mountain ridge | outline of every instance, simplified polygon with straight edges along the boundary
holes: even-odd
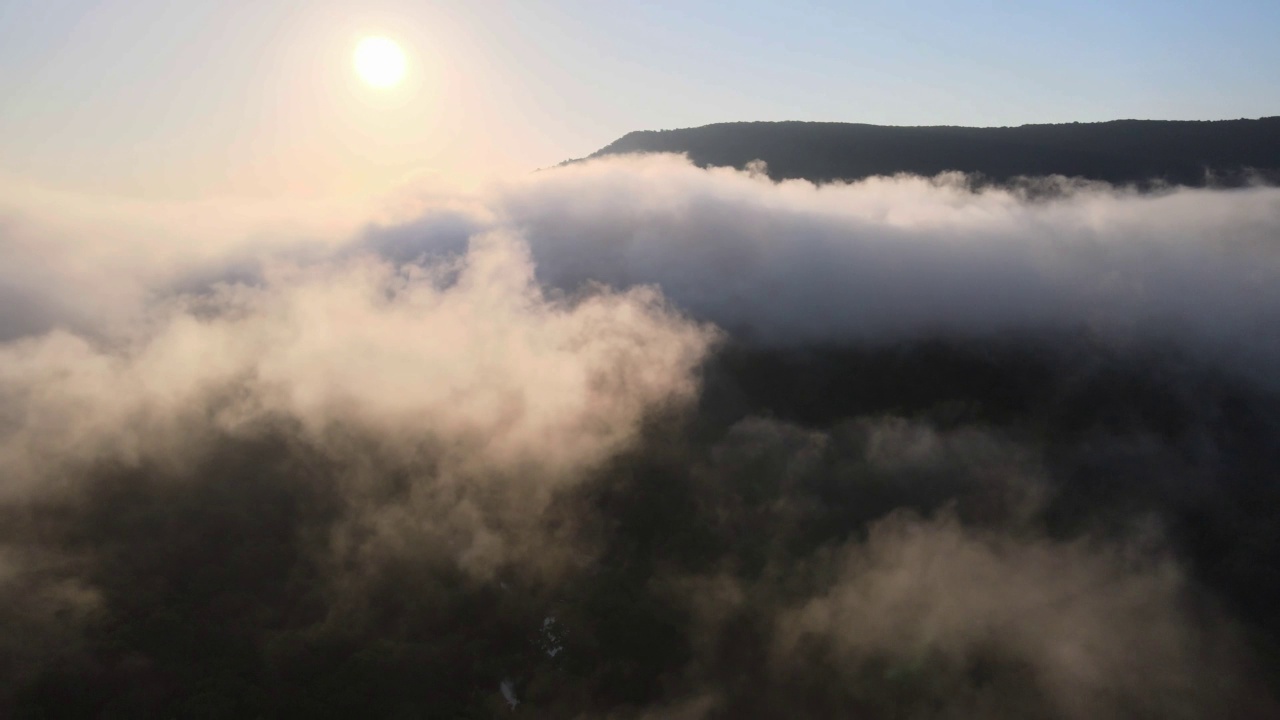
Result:
[[[874,176],[904,173],[930,175],[959,170],[1000,184],[1021,177],[1060,175],[1121,184],[1206,186],[1213,185],[1238,186],[1253,182],[1280,183],[1280,115],[1254,119],[1224,120],[1118,120],[1084,123],[1032,124],[999,127],[935,126],[891,126],[856,123],[798,121],[755,121],[718,123],[691,128],[631,131],[582,160],[621,154],[669,152],[685,154],[701,167],[722,166],[744,168],[750,161],[763,160],[772,179],[804,179],[816,182],[854,181]]]

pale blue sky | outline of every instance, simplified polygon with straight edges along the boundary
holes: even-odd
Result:
[[[0,0],[0,174],[23,181],[84,192],[159,197],[314,195],[382,188],[419,173],[465,178],[530,169],[588,153],[629,130],[682,127],[729,120],[834,120],[875,123],[1000,125],[1122,118],[1213,119],[1280,115],[1280,2],[1270,0],[976,2],[929,0],[915,2],[524,0],[369,0],[365,2],[258,0]],[[349,58],[354,42],[366,34],[386,34],[402,44],[411,57],[410,82],[395,95],[377,96],[351,79]]]

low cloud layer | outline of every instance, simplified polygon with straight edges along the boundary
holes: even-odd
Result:
[[[185,248],[173,236],[128,237],[107,248],[17,213],[0,230],[0,461],[0,613],[13,631],[0,647],[0,702],[17,712],[203,716],[520,714],[580,717],[1262,717],[1275,710],[1276,584],[1280,401],[1267,368],[1280,359],[1280,189],[1146,193],[1046,178],[1012,189],[971,189],[961,177],[875,179],[850,185],[773,184],[756,171],[702,170],[675,156],[608,159],[547,171],[464,198],[433,198],[414,220],[372,225],[342,243],[308,237]]]
[[[939,333],[973,335],[1086,327],[1117,337],[1171,338],[1210,353],[1269,363],[1280,357],[1270,331],[1280,326],[1280,263],[1275,240],[1280,230],[1280,189],[1266,187],[1227,192],[1181,189],[1150,195],[1063,180],[1040,181],[1039,200],[1026,201],[1027,192],[990,188],[974,193],[960,176],[880,178],[850,185],[772,184],[763,177],[723,170],[699,172],[676,158],[659,156],[576,167],[508,189],[499,196],[504,216],[527,233],[542,276],[552,283],[573,285],[590,279],[611,284],[658,283],[679,306],[769,342],[895,340]]]
[[[306,266],[275,266],[254,286],[217,284],[206,294],[166,299],[151,307],[129,335],[96,342],[61,331],[9,343],[0,354],[0,379],[6,416],[0,456],[8,470],[2,492],[6,498],[69,491],[66,480],[101,465],[181,467],[209,443],[279,431],[354,465],[369,463],[367,470],[424,475],[423,505],[484,503],[469,490],[490,481],[514,487],[477,489],[476,494],[509,492],[519,498],[521,514],[536,514],[550,487],[572,480],[626,446],[652,408],[689,403],[695,392],[694,372],[716,335],[710,330],[679,317],[650,288],[598,292],[570,301],[549,300],[535,284],[523,245],[509,237],[476,236],[467,255],[445,265],[396,267],[370,257]]]
[[[1062,178],[1028,180],[1022,187],[973,189],[963,176],[875,178],[852,184],[773,183],[760,173],[698,169],[679,156],[655,155],[607,159],[545,171],[459,199],[430,196],[418,220],[372,226],[346,252],[370,251],[397,263],[459,256],[473,235],[494,231],[516,234],[528,244],[540,282],[571,291],[594,282],[620,288],[654,284],[681,309],[748,337],[773,344],[897,340],[936,334],[973,335],[1086,328],[1114,339],[1174,340],[1216,357],[1263,364],[1280,356],[1271,331],[1280,324],[1280,263],[1274,241],[1280,231],[1280,188],[1256,187],[1228,191],[1175,188],[1159,192],[1141,192]],[[220,272],[240,281],[261,273],[264,258],[311,259],[334,252],[326,246],[308,246],[303,236],[249,250],[241,243],[185,243],[164,236],[123,240],[88,268],[78,257],[83,241],[33,239],[30,225],[12,221],[3,230],[4,252],[13,260],[4,286],[15,299],[0,327],[6,337],[47,327],[72,308],[122,304],[136,312],[142,293],[216,281]],[[91,288],[85,297],[46,296],[49,287],[74,282]],[[108,298],[103,287],[135,288],[145,266],[147,284],[128,298]]]

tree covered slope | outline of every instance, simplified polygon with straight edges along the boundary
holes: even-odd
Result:
[[[1121,120],[1106,122],[982,128],[960,127],[898,127],[845,123],[793,122],[743,122],[714,124],[696,128],[631,132],[590,156],[663,152],[686,153],[697,165],[743,167],[756,158],[766,162],[769,174],[776,179],[803,178],[818,182],[903,173],[931,175],[952,170],[978,174],[999,183],[1021,176],[1062,175],[1116,183],[1202,185],[1236,185],[1257,178],[1272,182],[1280,179],[1280,116],[1252,120],[1206,121]]]

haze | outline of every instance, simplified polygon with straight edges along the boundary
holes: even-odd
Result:
[[[0,717],[749,719],[960,719],[1280,718],[1280,212],[1280,8],[1273,3],[373,2],[0,1]]]

